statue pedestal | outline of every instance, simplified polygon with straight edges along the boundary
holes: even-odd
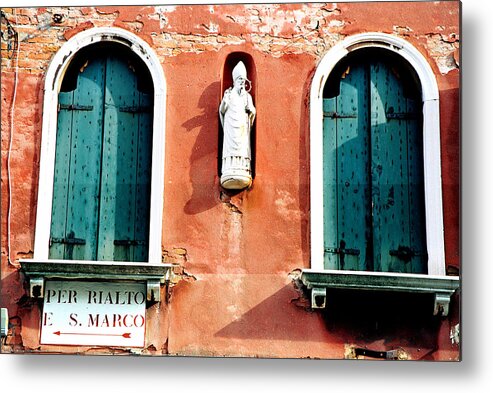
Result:
[[[250,159],[245,157],[236,156],[224,157],[222,163],[221,186],[226,189],[243,189],[248,187],[252,184],[252,179],[250,165]]]

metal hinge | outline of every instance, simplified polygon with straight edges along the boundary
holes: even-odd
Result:
[[[410,260],[414,257],[421,256],[426,256],[426,254],[424,253],[417,252],[406,246],[399,246],[397,250],[390,250],[389,253],[391,256],[395,256],[404,261],[407,262],[412,261]]]
[[[50,237],[50,246],[54,243],[66,244],[71,245],[85,245],[86,243],[85,239],[75,238],[68,237],[66,238],[56,238]]]
[[[87,106],[83,105],[65,104],[59,104],[58,107],[58,111],[62,110],[60,109],[67,110],[74,110],[85,111],[89,111],[93,110],[93,106],[89,105]]]
[[[331,119],[342,118],[357,118],[357,114],[342,114],[335,112],[324,112],[324,117],[333,118]]]
[[[119,109],[120,112],[131,113],[150,113],[151,111],[151,107],[131,106],[121,106]]]
[[[129,246],[146,245],[147,243],[146,241],[138,240],[114,240],[114,242],[113,242],[115,246]]]
[[[418,114],[414,112],[394,112],[394,108],[390,107],[388,111],[386,113],[386,119],[389,120],[407,120],[416,119],[418,118]]]
[[[389,120],[410,120],[417,119],[417,115],[414,113],[387,113],[386,115],[386,119]]]
[[[337,254],[356,255],[354,256],[360,255],[360,250],[356,249],[344,248],[324,248],[325,252],[330,253]]]

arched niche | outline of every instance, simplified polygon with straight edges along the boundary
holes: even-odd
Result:
[[[257,85],[257,74],[255,64],[253,58],[250,54],[243,52],[233,52],[228,54],[225,60],[221,71],[220,90],[222,99],[224,91],[233,85],[232,72],[235,66],[241,61],[245,64],[248,78],[251,83],[251,88],[250,93],[253,99],[254,105],[256,105]],[[256,169],[256,125],[257,121],[255,121],[251,130],[251,161],[252,179],[255,179]],[[223,131],[220,123],[219,122],[218,137],[218,152],[217,171],[219,178],[221,175],[223,140]]]

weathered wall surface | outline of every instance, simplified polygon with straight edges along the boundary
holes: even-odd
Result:
[[[353,345],[379,350],[403,347],[409,359],[457,359],[459,347],[450,340],[450,331],[458,322],[458,300],[454,299],[449,317],[439,321],[413,311],[413,301],[403,296],[398,315],[379,314],[365,315],[360,299],[348,299],[344,306],[359,309],[361,318],[342,312],[339,306],[324,312],[307,312],[305,299],[292,283],[291,271],[310,267],[309,236],[309,88],[317,64],[332,46],[351,34],[374,31],[395,34],[409,41],[426,57],[435,73],[440,90],[443,197],[446,261],[448,270],[456,273],[459,268],[459,26],[458,2],[347,3],[258,5],[112,7],[1,9],[19,35],[19,53],[2,39],[1,125],[2,243],[2,283],[1,306],[9,308],[14,335],[8,339],[7,350],[20,351],[121,353],[122,349],[39,346],[39,305],[27,298],[17,259],[33,256],[34,235],[39,167],[44,74],[54,54],[67,40],[79,32],[96,26],[116,26],[131,31],[151,45],[162,63],[167,84],[165,194],[162,242],[164,262],[180,262],[189,276],[172,289],[169,300],[148,308],[147,342],[143,354],[344,358]],[[252,55],[256,71],[256,174],[252,189],[233,195],[221,190],[217,173],[218,137],[218,106],[221,99],[222,68],[227,55],[239,51]],[[63,16],[61,23],[53,22],[56,14]],[[13,90],[17,78],[15,104]]]

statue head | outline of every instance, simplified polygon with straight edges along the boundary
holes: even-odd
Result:
[[[232,72],[233,80],[233,85],[236,90],[240,93],[244,90],[245,90],[245,86],[246,82],[247,81],[251,82],[247,79],[247,73],[246,68],[243,62],[239,61],[237,65],[234,68]]]
[[[233,79],[233,83],[238,77],[241,77],[246,80],[247,78],[247,71],[245,66],[243,62],[241,61],[239,61],[237,65],[234,68],[232,72]]]

